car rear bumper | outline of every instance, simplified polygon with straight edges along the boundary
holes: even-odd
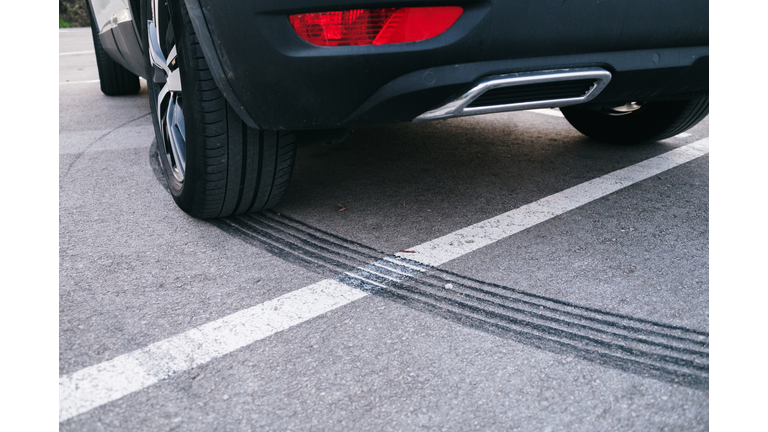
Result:
[[[388,6],[387,2],[364,0],[330,2],[324,7],[322,1],[286,0],[280,2],[229,0],[226,5],[208,0],[185,0],[218,85],[246,122],[265,129],[317,129],[346,127],[362,124],[410,121],[457,98],[487,76],[533,71],[581,68],[600,68],[612,73],[609,85],[589,103],[597,104],[694,96],[708,92],[708,2],[701,0],[674,2],[651,0],[644,2],[583,0],[489,1],[452,2],[466,10],[452,28],[433,39],[412,43],[374,46],[318,47],[304,42],[294,32],[286,16],[294,13]],[[434,1],[398,1],[396,5],[449,5]]]

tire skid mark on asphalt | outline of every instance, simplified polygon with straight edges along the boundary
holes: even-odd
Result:
[[[518,289],[488,283],[449,272],[377,250],[316,228],[291,218],[271,211],[233,217],[213,222],[221,229],[251,244],[266,248],[270,252],[287,261],[327,275],[338,275],[334,279],[349,286],[396,301],[407,306],[443,317],[459,324],[554,352],[576,356],[612,368],[694,388],[708,388],[708,333],[613,313],[524,292]]]
[[[258,244],[291,260],[331,272],[334,276],[138,349],[59,377],[59,418],[61,422],[191,369],[374,293],[441,316],[461,324],[547,350],[580,357],[608,367],[699,389],[708,389],[708,333],[597,310],[471,279],[437,269],[440,265],[662,172],[707,154],[709,147],[707,138],[551,195],[540,200],[411,248],[417,255],[397,253],[393,256],[294,221],[289,223],[265,213],[216,221],[217,225],[253,244]],[[479,288],[505,294],[507,299],[526,300],[510,304],[482,296]],[[447,281],[457,281],[457,294],[446,294]],[[285,224],[264,223],[265,217]]]
[[[276,216],[274,212],[267,211],[259,214],[242,215],[238,218],[249,219],[259,223],[274,226],[287,235],[297,235],[317,239],[327,245],[336,246],[340,251],[353,250],[360,258],[355,266],[386,255],[386,253],[367,246],[322,230],[284,215]],[[682,327],[659,323],[652,321],[580,306],[560,300],[529,293],[515,289],[474,279],[445,270],[439,272],[449,277],[462,279],[467,283],[474,283],[489,287],[496,288],[509,295],[519,294],[540,301],[552,303],[556,307],[573,307],[579,310],[600,314],[626,321],[630,320],[635,321],[637,325],[657,328],[668,331],[675,331],[691,333],[696,337],[707,336],[708,333]],[[430,268],[410,260],[410,268],[424,269]],[[708,343],[702,340],[695,340],[691,342],[707,348]],[[643,330],[650,332],[654,330]],[[672,335],[666,336],[677,337]]]
[[[707,333],[683,327],[669,325],[577,305],[560,300],[534,294],[496,284],[492,284],[440,269],[434,269],[415,262],[396,257],[395,259],[405,262],[409,262],[410,268],[432,269],[443,275],[439,279],[456,283],[453,279],[464,280],[463,285],[474,284],[479,285],[475,289],[490,295],[504,298],[575,317],[589,320],[608,325],[614,325],[621,329],[670,338],[690,343],[703,348],[708,348]],[[275,228],[273,238],[281,238],[284,245],[293,244],[292,237],[313,238],[322,251],[328,252],[335,246],[334,253],[340,253],[354,259],[351,264],[353,268],[385,256],[386,253],[342,238],[333,234],[320,230],[286,216],[277,216],[268,212],[264,212],[260,214],[244,215],[237,218],[253,221],[248,226],[257,226],[260,231],[270,226]],[[344,243],[355,245],[364,251],[349,249]],[[339,257],[336,255],[330,255],[331,260]],[[570,308],[582,314],[569,312]],[[304,241],[305,245],[313,243]],[[684,337],[685,333],[692,336]],[[392,260],[386,265],[392,265]],[[633,321],[633,325],[626,324]],[[400,266],[404,270],[408,268]]]
[[[59,180],[61,185],[62,180],[67,177],[71,169],[79,160],[82,156],[92,148],[95,144],[99,142],[104,138],[119,129],[127,125],[150,115],[152,113],[147,113],[133,119],[127,121],[111,129],[97,138],[86,146],[82,151],[78,152],[76,157],[72,160],[62,174],[60,174]]]

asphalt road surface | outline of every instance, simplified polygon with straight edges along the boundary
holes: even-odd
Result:
[[[59,175],[60,247],[59,326],[60,424],[61,431],[364,430],[646,431],[709,430],[708,118],[685,134],[664,141],[629,147],[606,145],[583,137],[555,110],[506,113],[432,122],[354,128],[344,143],[299,149],[292,181],[280,205],[269,211],[217,221],[194,220],[176,208],[160,177],[145,83],[137,96],[107,98],[100,91],[89,29],[66,29],[59,32]]]

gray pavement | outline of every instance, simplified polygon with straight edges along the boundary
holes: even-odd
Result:
[[[708,356],[709,306],[708,159],[706,155],[447,263],[412,284],[434,300],[427,305],[402,292],[385,291],[351,303],[61,423],[60,430],[535,430],[707,430],[709,425]],[[359,127],[341,144],[300,149],[289,190],[275,211],[253,216],[257,227],[279,226],[284,230],[272,244],[255,233],[236,235],[223,224],[193,219],[176,208],[153,167],[153,134],[145,85],[136,97],[106,97],[98,89],[95,60],[93,54],[60,56],[59,181],[60,236],[59,375],[73,373],[338,274],[331,257],[353,265],[353,252],[312,256],[291,247],[288,233],[332,239],[339,251],[348,246],[379,257],[422,243],[708,136],[708,118],[683,137],[632,147],[608,146],[583,137],[562,118],[534,112],[516,112],[428,123]],[[574,313],[605,321],[606,343],[619,350],[631,345],[624,328],[631,326],[656,345],[643,346],[630,361],[610,359],[583,337],[572,346],[557,345],[475,317],[507,312],[540,301],[568,331],[581,325]],[[445,281],[456,285],[456,296],[498,291],[517,295],[496,305],[458,308],[432,291]],[[60,32],[60,53],[93,50],[87,28]],[[676,344],[679,354],[682,363],[671,365],[659,359],[660,344]],[[531,323],[541,321],[544,312],[526,310]]]

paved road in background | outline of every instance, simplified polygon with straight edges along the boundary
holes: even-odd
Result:
[[[581,136],[554,110],[506,113],[427,123],[359,127],[341,144],[299,149],[292,181],[281,204],[271,211],[219,221],[194,220],[176,207],[160,179],[145,83],[137,96],[107,98],[100,91],[89,29],[66,29],[59,32],[60,336],[59,373],[63,407],[86,401],[93,406],[67,411],[60,430],[468,430],[564,431],[569,430],[707,430],[709,413],[708,196],[708,118],[682,136],[632,147],[605,145]],[[405,252],[487,220],[530,205],[545,205],[574,190],[586,197],[595,182],[571,189],[623,169],[643,169],[668,155],[684,153],[699,148],[694,157],[612,192],[596,196],[480,248],[466,242],[464,252],[436,265],[420,263],[416,253]],[[261,336],[243,336],[247,344],[212,350],[211,346],[227,338],[222,322],[246,325],[260,319]],[[354,293],[335,305],[303,295],[311,288],[337,283]],[[302,320],[299,309],[308,304],[321,312]],[[209,334],[191,342],[187,335]],[[112,394],[98,386],[108,381]]]

